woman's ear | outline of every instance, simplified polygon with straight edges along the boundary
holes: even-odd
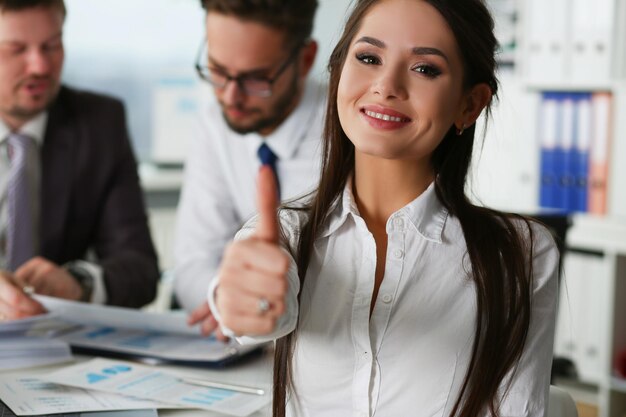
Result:
[[[492,90],[485,82],[474,86],[464,95],[464,103],[461,112],[455,121],[456,128],[461,131],[474,123],[480,115],[483,109],[490,103],[492,96]]]

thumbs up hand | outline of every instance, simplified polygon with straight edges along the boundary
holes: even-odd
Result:
[[[253,235],[247,239],[234,242],[226,248],[219,272],[219,284],[216,290],[216,305],[224,325],[239,335],[261,335],[273,332],[277,319],[285,312],[285,297],[288,287],[287,274],[289,267],[289,257],[279,246],[279,229],[277,216],[278,196],[276,182],[272,169],[265,165],[259,171],[257,187],[257,204],[259,213],[258,222]]]

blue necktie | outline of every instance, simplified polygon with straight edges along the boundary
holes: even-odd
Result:
[[[7,239],[7,263],[9,271],[15,271],[24,263],[35,255],[35,249],[34,245],[35,239],[33,221],[33,210],[32,191],[29,183],[27,165],[27,159],[32,150],[34,143],[31,138],[17,134],[11,134],[8,139],[10,160],[11,160],[7,194],[8,208]]]
[[[274,152],[263,142],[258,149],[257,153],[262,165],[268,165],[272,170],[276,179],[278,195],[279,201],[281,194],[280,187],[280,183],[277,172],[276,167],[276,162],[278,158]]]

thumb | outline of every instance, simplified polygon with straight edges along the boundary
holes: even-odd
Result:
[[[256,227],[255,234],[256,237],[270,243],[278,243],[279,235],[277,215],[278,203],[278,193],[276,179],[272,170],[267,164],[260,168],[257,179],[257,207],[259,214],[259,220]]]

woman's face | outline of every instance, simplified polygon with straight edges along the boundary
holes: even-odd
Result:
[[[340,77],[337,102],[340,121],[343,129],[358,152],[387,159],[429,160],[432,153],[452,125],[462,116],[464,98],[462,84],[463,74],[462,63],[454,35],[444,19],[433,6],[421,0],[384,0],[371,8],[366,14],[357,33],[352,42]]]

